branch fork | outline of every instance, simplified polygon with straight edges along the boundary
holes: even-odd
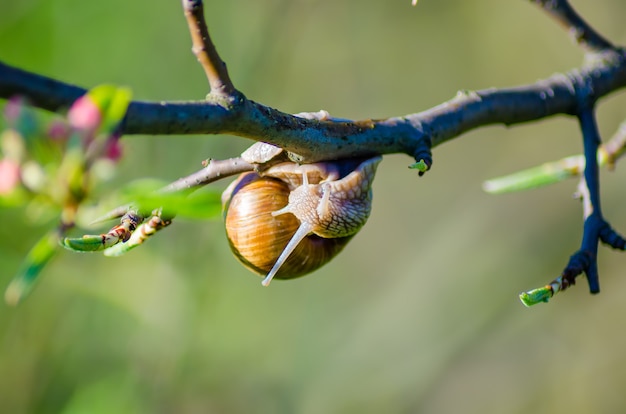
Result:
[[[614,230],[604,218],[601,210],[598,153],[601,141],[595,117],[594,107],[595,103],[592,96],[592,90],[585,86],[579,92],[581,111],[578,116],[583,139],[585,165],[579,186],[579,195],[583,204],[583,215],[584,219],[582,240],[580,249],[572,255],[561,275],[544,287],[521,293],[520,299],[524,305],[529,306],[542,302],[546,302],[555,294],[575,284],[575,278],[584,273],[587,277],[590,293],[595,294],[600,292],[599,276],[597,263],[598,243],[602,242],[616,249],[625,250],[626,240]]]

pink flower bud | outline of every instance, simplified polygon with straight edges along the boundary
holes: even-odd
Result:
[[[107,144],[105,151],[105,157],[110,160],[114,161],[118,161],[122,157],[123,153],[123,149],[121,143],[118,139],[110,139]]]
[[[69,127],[65,121],[59,120],[53,120],[48,127],[47,135],[52,141],[61,142],[66,141],[69,137],[71,132]]]
[[[68,115],[68,119],[72,127],[90,133],[94,131],[100,125],[101,119],[101,112],[98,107],[88,95],[85,95],[76,100],[70,109]]]
[[[8,194],[19,184],[20,180],[20,167],[18,163],[12,160],[4,158],[0,160],[0,195]]]
[[[22,112],[22,110],[25,105],[25,101],[23,97],[19,96],[12,96],[7,102],[4,110],[5,116],[8,120],[12,122],[16,122],[20,116]]]

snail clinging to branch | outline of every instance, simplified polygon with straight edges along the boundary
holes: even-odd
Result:
[[[292,162],[286,162],[275,165],[259,174],[255,172],[244,173],[225,190],[222,197],[227,237],[233,253],[248,268],[254,272],[265,276],[262,285],[267,286],[274,277],[286,279],[298,277],[314,271],[329,261],[343,249],[347,243],[365,224],[371,210],[372,194],[371,187],[377,167],[382,158],[377,156],[371,158],[351,159],[299,165]]]

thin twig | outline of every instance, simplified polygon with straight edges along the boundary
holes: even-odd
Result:
[[[210,37],[204,16],[202,0],[182,0],[183,9],[188,24],[193,46],[192,50],[204,70],[210,85],[212,94],[230,96],[235,95],[237,92],[230,78],[225,64],[220,57]]]
[[[626,120],[620,124],[620,125],[615,133],[612,138],[603,145],[604,148],[607,154],[609,168],[612,168],[616,161],[622,157],[626,152]]]
[[[595,214],[602,215],[601,209],[600,196],[599,166],[597,156],[598,149],[601,143],[601,140],[597,125],[594,109],[591,107],[582,111],[579,117],[580,126],[583,137],[583,144],[585,160],[585,167],[583,173],[585,184],[588,190],[589,197],[589,201],[592,207],[591,215]],[[589,215],[584,218],[587,219]]]
[[[224,160],[210,160],[206,167],[185,177],[179,179],[171,183],[162,189],[162,191],[169,192],[178,191],[197,188],[226,177],[254,170],[255,166],[238,157]]]
[[[581,111],[579,115],[580,126],[583,137],[583,142],[585,161],[585,168],[583,173],[584,183],[587,189],[584,193],[589,197],[588,204],[590,208],[584,222],[582,243],[580,249],[572,258],[563,273],[571,273],[573,278],[581,272],[573,263],[580,259],[574,256],[584,256],[588,259],[581,270],[586,273],[589,287],[591,293],[598,293],[600,289],[597,267],[597,255],[600,230],[609,224],[605,222],[601,211],[599,169],[597,158],[597,152],[601,141],[593,106],[589,106]]]
[[[487,193],[497,194],[532,189],[551,184],[573,177],[580,177],[578,193],[580,198],[585,201],[583,205],[584,217],[590,216],[592,210],[588,198],[584,196],[588,191],[582,177],[585,165],[585,158],[582,153],[546,163],[507,175],[488,180],[483,183],[483,188]],[[600,145],[597,156],[598,165],[612,170],[617,162],[626,152],[626,122],[623,122],[609,141],[605,144]]]
[[[258,167],[245,161],[239,157],[222,160],[209,160],[204,168],[170,183],[158,191],[164,192],[173,192],[189,190],[188,195],[206,185],[221,179],[234,175],[254,170]],[[123,205],[109,211],[93,222],[100,222],[124,216],[129,211],[130,205]],[[173,220],[173,216],[167,218],[169,221]]]
[[[567,0],[529,0],[533,3],[537,4],[562,26],[566,28],[577,44],[591,52],[600,52],[615,48],[613,44],[606,39],[590,26],[571,6]]]

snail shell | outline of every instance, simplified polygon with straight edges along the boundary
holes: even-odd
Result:
[[[371,211],[371,186],[380,157],[366,159],[339,161],[300,165],[288,162],[276,165],[263,172],[262,176],[253,172],[243,174],[226,189],[222,197],[227,237],[232,251],[239,260],[253,272],[267,276],[262,283],[267,286],[273,277],[285,279],[299,277],[316,270],[337,255],[365,223]]]

